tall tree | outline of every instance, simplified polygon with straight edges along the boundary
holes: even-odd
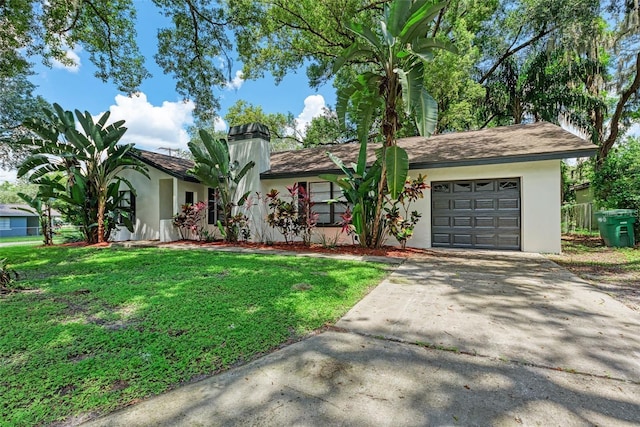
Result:
[[[133,0],[96,1],[92,0],[8,0],[0,3],[0,78],[27,74],[31,60],[40,58],[46,66],[56,60],[68,65],[74,61],[67,55],[68,50],[80,46],[86,51],[97,68],[96,77],[104,81],[112,81],[120,91],[130,94],[138,91],[143,80],[150,76],[136,42],[136,20],[138,3]],[[220,106],[212,91],[214,87],[222,87],[230,80],[232,60],[229,56],[231,45],[226,33],[228,21],[223,5],[218,0],[152,0],[158,11],[167,18],[167,25],[157,31],[158,51],[154,58],[163,71],[176,79],[176,89],[182,96],[196,100],[198,114],[206,115]],[[220,66],[221,57],[225,65]]]
[[[11,77],[3,77],[0,72],[0,167],[6,169],[15,168],[25,158],[28,152],[24,147],[16,143],[28,136],[28,130],[21,124],[27,117],[40,114],[43,109],[51,106],[40,96],[33,95],[36,88],[28,79],[26,75],[21,74]]]
[[[25,121],[25,126],[39,137],[23,141],[31,148],[31,155],[23,162],[18,170],[18,177],[27,176],[33,182],[38,183],[54,174],[62,174],[67,177],[68,201],[80,204],[90,213],[95,213],[96,230],[86,235],[88,242],[106,242],[105,217],[121,183],[125,184],[131,191],[136,192],[129,181],[119,174],[126,170],[136,171],[148,177],[147,168],[141,161],[131,155],[133,144],[118,144],[126,129],[122,120],[107,125],[110,114],[106,112],[95,123],[89,112],[75,111],[75,118],[72,112],[63,110],[58,104],[54,104],[53,109],[45,111],[46,119],[33,118]],[[80,127],[81,131],[76,128],[76,119]]]
[[[365,62],[369,69],[358,76],[351,86],[338,93],[337,115],[343,122],[350,102],[356,107],[357,117],[352,119],[356,124],[361,146],[356,174],[361,176],[365,174],[363,158],[365,158],[370,127],[374,116],[380,113],[381,121],[382,148],[376,154],[380,167],[380,177],[377,190],[373,229],[370,234],[371,241],[360,243],[376,247],[381,244],[382,212],[386,194],[394,201],[403,190],[409,168],[408,155],[405,150],[397,145],[397,136],[402,116],[411,116],[415,121],[415,125],[420,135],[430,136],[436,128],[437,116],[437,105],[424,86],[424,62],[433,58],[433,51],[440,49],[456,50],[452,44],[445,40],[432,37],[434,22],[449,2],[443,2],[395,0],[384,5],[383,11],[373,30],[359,23],[353,22],[349,28],[356,36],[355,42],[344,50],[341,56],[334,62],[334,72],[350,62]],[[359,213],[358,206],[354,206],[354,215]]]

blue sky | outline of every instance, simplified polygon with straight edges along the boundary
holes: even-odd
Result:
[[[58,63],[49,68],[38,63],[38,58],[33,58],[35,73],[30,80],[38,87],[36,92],[51,103],[56,102],[67,110],[79,109],[97,115],[107,110],[111,111],[113,120],[125,119],[129,129],[123,140],[127,142],[134,142],[140,148],[156,151],[160,147],[185,148],[189,138],[184,128],[192,123],[193,104],[184,102],[175,90],[175,83],[171,76],[164,75],[154,62],[153,57],[157,50],[156,32],[165,19],[150,2],[138,0],[137,39],[141,50],[146,59],[146,66],[153,76],[142,83],[139,96],[130,98],[119,92],[113,84],[103,82],[94,76],[95,68],[90,62],[87,53],[78,48],[67,53],[76,61],[76,66],[65,67]],[[335,92],[330,83],[316,90],[309,87],[304,68],[288,75],[276,86],[271,75],[256,81],[243,81],[239,72],[242,64],[232,56],[234,61],[232,73],[234,77],[227,88],[215,88],[214,92],[221,102],[220,118],[224,116],[228,108],[240,99],[262,107],[266,113],[291,113],[298,118],[298,126],[301,130],[311,118],[320,114],[324,106],[333,107],[335,103]],[[0,181],[14,178],[14,172],[0,170]],[[222,130],[226,124],[219,121],[216,126]]]

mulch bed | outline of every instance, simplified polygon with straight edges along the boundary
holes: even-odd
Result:
[[[410,248],[402,249],[398,247],[390,246],[385,246],[375,249],[361,247],[357,245],[341,245],[333,247],[327,247],[320,244],[316,244],[306,245],[301,242],[286,243],[280,242],[275,242],[270,244],[247,242],[241,242],[233,244],[222,242],[203,242],[187,240],[182,240],[169,243],[172,245],[193,245],[210,248],[221,247],[236,247],[249,249],[287,251],[306,253],[320,253],[337,255],[372,256],[407,258],[413,256],[423,256],[433,254],[429,250]]]

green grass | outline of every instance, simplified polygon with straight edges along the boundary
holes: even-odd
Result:
[[[627,261],[626,266],[625,264],[625,269],[629,271],[635,271],[640,272],[640,250],[632,248],[622,248],[618,249],[625,257]]]
[[[166,391],[188,381],[243,363],[339,318],[385,275],[385,265],[299,257],[230,254],[194,250],[81,248],[63,247],[39,248],[16,246],[2,249],[3,256],[21,276],[20,284],[28,290],[0,297],[0,425],[25,425],[46,424],[90,411],[107,412],[138,399]]]
[[[26,242],[33,242],[34,244],[43,241],[43,237],[41,236],[12,236],[10,237],[0,237],[0,243]]]
[[[82,240],[82,235],[79,231],[74,228],[63,228],[54,233],[54,243],[63,243],[66,239],[75,240]],[[37,235],[35,236],[22,236],[0,237],[0,243],[6,243],[27,242],[35,244],[42,243],[43,241],[43,235]]]

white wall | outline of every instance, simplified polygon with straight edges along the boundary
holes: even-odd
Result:
[[[180,180],[155,168],[149,167],[148,169],[150,180],[141,174],[127,170],[120,175],[129,180],[132,184],[136,191],[136,218],[134,232],[130,233],[123,225],[113,233],[112,240],[116,241],[129,240],[161,240],[161,230],[164,226],[164,240],[172,240],[178,238],[178,233],[168,233],[170,226],[162,225],[161,221],[170,221],[185,202],[186,191],[194,191],[194,202],[202,201],[207,203],[207,190],[204,185]],[[121,190],[128,190],[125,184],[121,184]],[[216,226],[207,226],[212,231],[217,230]],[[203,223],[206,225],[206,216]]]
[[[561,252],[561,229],[560,160],[555,160],[529,162],[417,170],[410,170],[410,176],[414,177],[421,173],[427,176],[428,185],[435,181],[475,179],[520,178],[521,184],[521,209],[522,251],[529,252],[557,253]],[[413,238],[409,240],[407,246],[419,248],[431,248],[431,203],[430,190],[426,190],[423,199],[417,201],[413,206],[423,215],[417,225]],[[286,186],[293,183],[295,179],[279,179],[262,181],[260,191],[264,194],[273,187],[286,195]],[[335,235],[336,228],[318,228],[318,235],[323,232],[329,236]],[[387,244],[396,246],[397,243],[393,237],[388,237]],[[319,178],[299,178],[299,181],[319,181]],[[347,236],[342,236],[343,241],[351,243]]]
[[[476,166],[415,170],[410,171],[410,176],[416,176],[419,172],[427,176],[427,182],[454,180],[506,178],[520,178],[521,184],[521,225],[522,239],[521,243],[522,251],[527,252],[560,253],[561,249],[561,229],[560,160],[548,160],[542,161]],[[414,237],[408,241],[408,246],[414,247],[427,248],[431,247],[431,214],[430,210],[431,202],[430,191],[426,190],[425,198],[416,202],[416,209],[424,214],[417,226]]]

